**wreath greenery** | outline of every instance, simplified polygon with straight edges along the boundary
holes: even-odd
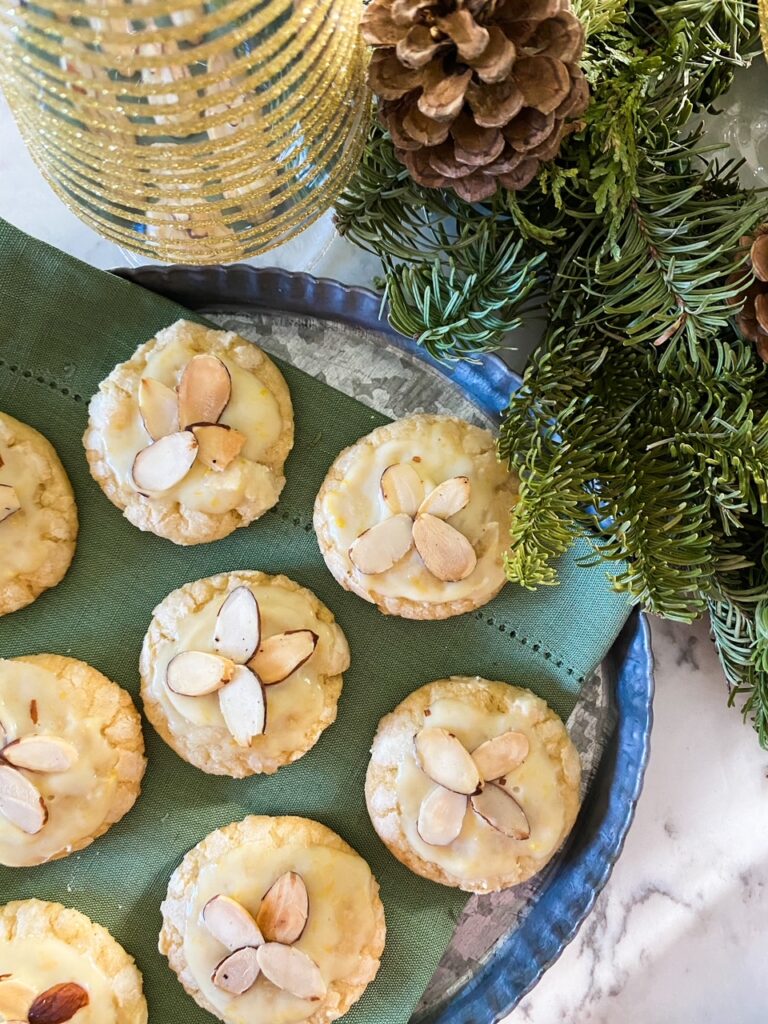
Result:
[[[339,227],[351,240],[382,257],[392,324],[441,359],[458,359],[502,345],[506,336],[544,306],[546,330],[505,417],[499,451],[521,477],[521,500],[512,519],[508,577],[528,588],[557,583],[556,560],[579,532],[590,537],[596,559],[606,560],[614,586],[650,612],[686,622],[710,611],[713,634],[731,690],[768,746],[768,375],[752,344],[739,336],[733,317],[752,272],[740,239],[766,219],[766,197],[739,187],[738,164],[719,162],[695,121],[729,87],[735,69],[748,65],[759,50],[758,7],[740,0],[575,0],[573,8],[587,30],[584,67],[593,95],[581,130],[568,137],[558,157],[522,192],[499,191],[489,202],[468,204],[449,191],[420,188],[396,158],[388,134],[373,124],[362,166],[336,209]]]

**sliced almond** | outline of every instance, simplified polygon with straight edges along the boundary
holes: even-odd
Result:
[[[72,744],[55,736],[31,735],[13,741],[0,751],[0,757],[15,767],[43,773],[60,773],[69,770],[78,760],[78,751]]]
[[[197,440],[190,431],[180,431],[164,436],[140,451],[134,460],[132,474],[134,484],[140,492],[150,494],[161,493],[173,487],[185,477],[194,463],[198,448]]]
[[[474,549],[465,536],[441,519],[429,514],[419,514],[413,525],[413,540],[417,550],[429,571],[440,580],[447,582],[455,582],[465,579],[474,571],[477,561]]]
[[[171,691],[180,695],[192,697],[204,696],[218,690],[233,678],[237,667],[233,661],[220,655],[197,651],[184,651],[172,658],[166,669],[166,683]]]
[[[476,792],[481,784],[481,779],[476,765],[470,754],[456,736],[444,728],[426,726],[416,734],[414,742],[417,761],[424,772],[437,784],[458,793],[468,795]]]
[[[367,575],[377,574],[389,570],[409,551],[412,545],[412,518],[404,514],[398,514],[375,525],[360,535],[351,546],[349,552],[350,559],[359,571]]]
[[[267,941],[290,944],[298,940],[303,932],[308,918],[309,900],[306,886],[300,875],[295,872],[286,872],[278,878],[265,895],[257,914],[257,922],[264,936]]]
[[[219,692],[219,705],[227,727],[237,745],[244,747],[249,746],[253,738],[263,733],[266,726],[266,701],[263,688],[259,680],[249,668],[237,665],[232,679]]]
[[[20,510],[21,504],[16,491],[13,486],[6,484],[0,484],[0,523]]]
[[[16,1020],[26,1020],[29,1009],[35,999],[35,992],[21,981],[10,978],[0,981],[0,1017],[9,1021]]]
[[[232,952],[245,947],[255,947],[264,943],[264,937],[252,915],[237,901],[225,895],[213,896],[205,905],[202,912],[203,921],[207,929],[214,938]]]
[[[487,786],[479,793],[472,796],[471,801],[474,811],[491,826],[503,834],[513,839],[522,840],[529,838],[530,834],[530,826],[526,815],[522,808],[512,795],[498,786],[492,784]]]
[[[530,747],[529,740],[524,733],[517,731],[508,731],[485,742],[476,748],[471,754],[483,779],[487,781],[492,781],[500,778],[513,771],[527,758]]]
[[[417,821],[417,829],[420,836],[425,843],[436,846],[447,846],[460,834],[467,808],[467,796],[438,785],[425,797],[421,804]]]
[[[456,514],[468,504],[471,491],[469,478],[465,476],[459,476],[445,480],[431,491],[421,504],[418,510],[418,515],[429,514],[441,519],[447,519]]]
[[[403,514],[414,517],[424,497],[424,488],[421,478],[412,465],[405,463],[399,463],[388,467],[382,474],[380,484],[383,497],[391,511],[395,514]]]
[[[64,1024],[83,1008],[89,1005],[89,994],[82,986],[73,982],[68,982],[55,985],[39,995],[30,1006],[27,1017],[29,1024]]]
[[[240,453],[246,443],[246,436],[239,431],[226,425],[216,424],[199,424],[191,428],[198,442],[198,460],[208,468],[218,471],[226,469]]]
[[[138,401],[139,409],[146,431],[153,440],[157,440],[169,434],[179,432],[178,397],[175,390],[155,379],[147,377],[141,379],[138,391]]]
[[[260,968],[257,956],[257,950],[253,947],[246,946],[233,952],[218,964],[212,974],[212,981],[215,986],[222,990],[234,995],[241,995],[251,988],[257,979],[260,972]]]
[[[263,684],[268,685],[283,681],[305,663],[313,654],[318,642],[318,635],[310,630],[292,630],[276,634],[264,640],[255,655],[248,663],[250,668],[256,673]]]
[[[326,993],[326,986],[318,966],[309,956],[294,946],[290,946],[275,942],[268,942],[258,948],[257,953],[259,965],[264,976],[276,986],[299,998],[314,1001],[323,998]]]
[[[220,654],[240,664],[247,662],[258,648],[260,640],[260,612],[258,603],[252,591],[247,586],[241,586],[231,591],[220,607],[214,629],[214,649]]]
[[[229,372],[220,359],[210,354],[200,354],[193,357],[186,366],[179,385],[179,421],[182,429],[195,424],[216,424],[231,398],[231,378]]]
[[[41,831],[47,820],[48,814],[44,800],[34,785],[15,768],[5,765],[0,765],[0,813],[25,833],[33,835]]]

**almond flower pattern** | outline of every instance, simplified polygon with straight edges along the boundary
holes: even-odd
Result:
[[[525,812],[509,790],[506,776],[525,761],[530,749],[527,735],[518,731],[508,731],[486,741],[470,753],[456,736],[445,728],[428,726],[421,729],[414,738],[415,755],[419,767],[436,785],[421,802],[417,823],[418,833],[425,843],[435,846],[447,846],[459,836],[469,808],[494,829],[511,839],[524,840],[530,836],[530,826]]]
[[[27,834],[35,835],[41,831],[48,819],[48,810],[44,799],[37,787],[25,773],[51,774],[66,772],[76,764],[79,755],[74,746],[61,738],[52,735],[34,734],[9,740],[0,725],[0,815]],[[36,701],[31,704],[33,720],[36,714]]]
[[[10,975],[0,975],[0,1016],[10,1024],[65,1024],[75,1016],[80,1010],[89,1005],[89,994],[83,987],[74,982],[66,982],[55,985],[36,996],[30,987]]]
[[[213,639],[214,653],[192,650],[180,652],[171,659],[166,670],[166,684],[174,694],[196,698],[218,692],[219,705],[226,725],[237,745],[245,747],[266,730],[267,710],[265,687],[284,681],[313,655],[319,636],[309,629],[287,630],[262,639],[260,607],[249,587],[239,586],[230,593],[220,607],[215,624]]]
[[[237,900],[222,894],[214,895],[202,909],[202,921],[210,935],[230,952],[214,968],[211,980],[215,986],[233,995],[241,995],[251,989],[260,977],[302,1000],[317,1001],[326,995],[326,984],[315,961],[295,945],[303,934],[309,915],[309,899],[305,883],[298,873],[291,871],[283,874],[275,881],[263,898],[255,918]]]
[[[399,562],[414,546],[428,571],[440,581],[457,582],[472,574],[478,558],[470,541],[446,521],[465,507],[470,500],[471,488],[469,478],[465,476],[452,477],[439,484],[425,496],[423,483],[417,471],[409,463],[399,463],[388,467],[382,474],[380,484],[382,495],[392,515],[359,535],[350,548],[349,556],[355,567],[363,574],[370,575],[386,572]]]
[[[138,404],[143,424],[152,442],[138,452],[133,463],[132,476],[136,488],[145,495],[159,494],[178,484],[188,473],[196,461],[215,471],[224,471],[240,453],[246,442],[244,433],[218,422],[231,399],[231,375],[221,360],[211,354],[197,354],[187,363],[176,390],[151,377],[141,378],[138,393]]]

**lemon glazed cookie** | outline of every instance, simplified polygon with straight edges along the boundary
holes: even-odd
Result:
[[[16,867],[35,865],[64,857],[90,844],[126,814],[137,799],[146,764],[140,718],[127,692],[87,664],[71,658],[47,653],[0,661],[0,863]]]
[[[65,471],[52,445],[36,430],[0,411],[0,616],[31,604],[41,592],[58,584],[68,570],[75,552],[78,521],[73,491]]]
[[[172,876],[162,908],[163,923],[158,946],[183,986],[199,1005],[229,1024],[325,1024],[343,1015],[356,1002],[377,973],[387,931],[378,886],[366,861],[335,833],[318,822],[298,817],[252,816],[212,832],[188,853]]]
[[[12,1024],[135,1024],[146,1024],[148,1016],[141,975],[133,959],[104,928],[78,911],[58,904],[32,899],[8,903],[0,908],[0,1018]]]
[[[143,644],[140,666],[145,714],[162,737],[182,758],[209,773],[242,777],[258,773],[270,773],[302,756],[335,719],[344,673],[350,662],[349,646],[332,613],[309,591],[284,576],[272,576],[256,571],[243,570],[201,579],[173,591],[158,605]]]
[[[416,873],[440,883],[479,893],[498,891],[521,883],[542,869],[560,847],[573,825],[579,808],[580,758],[560,719],[543,700],[528,690],[479,678],[455,677],[423,685],[380,721],[366,778],[366,802],[374,827],[394,856]]]
[[[254,521],[277,502],[285,481],[282,468],[293,445],[293,413],[289,391],[282,374],[262,350],[234,333],[210,329],[182,319],[139,347],[131,359],[115,367],[90,403],[88,426],[83,439],[91,473],[109,498],[135,526],[183,545],[215,541]]]
[[[504,555],[508,545],[508,516],[517,499],[517,480],[498,462],[492,433],[460,420],[443,416],[419,415],[379,427],[339,455],[329,471],[315,502],[314,526],[325,562],[339,584],[378,606],[382,612],[415,619],[440,619],[470,611],[491,600],[505,584]]]

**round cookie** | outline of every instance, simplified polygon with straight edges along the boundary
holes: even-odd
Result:
[[[385,942],[386,927],[378,886],[367,863],[335,833],[318,822],[298,817],[252,816],[212,832],[188,853],[171,877],[162,910],[163,918],[159,947],[183,986],[199,1005],[229,1024],[272,1024],[276,1021],[307,1024],[325,1024],[345,1014],[376,975]],[[240,950],[229,963],[225,962],[234,950]]]
[[[0,411],[0,616],[31,604],[41,592],[58,584],[66,573],[74,556],[78,526],[77,512],[71,484],[53,446],[36,430]]]
[[[506,582],[504,566],[510,511],[517,500],[517,479],[498,462],[492,433],[461,420],[443,416],[419,415],[381,426],[341,453],[331,467],[314,504],[314,527],[325,562],[339,583],[387,613],[415,619],[440,619],[468,612],[490,601]]]
[[[91,473],[108,497],[135,526],[183,545],[215,541],[254,521],[277,502],[285,482],[282,468],[293,445],[293,411],[288,387],[280,371],[262,350],[234,333],[210,329],[182,319],[139,347],[129,361],[116,365],[89,404],[89,422],[83,440]]]
[[[366,801],[373,826],[393,855],[418,875],[470,892],[485,893],[516,886],[541,870],[560,847],[573,826],[579,807],[580,758],[559,717],[532,691],[479,678],[455,677],[430,683],[416,690],[379,723],[366,778]]]
[[[170,593],[156,608],[144,641],[140,663],[145,714],[162,738],[183,758],[208,773],[242,777],[258,773],[272,773],[306,753],[336,717],[337,705],[350,656],[347,641],[331,612],[310,591],[287,578],[244,569],[191,582]],[[219,673],[209,683],[197,684],[199,671]]]
[[[31,899],[12,902],[0,907],[0,1018],[10,1021],[43,1020],[62,1022],[73,1020],[78,1024],[146,1024],[148,1017],[147,1005],[143,994],[142,977],[133,959],[104,928],[76,910],[54,903]]]
[[[38,654],[0,661],[0,863],[14,867],[31,866],[62,858],[89,845],[126,814],[138,797],[146,765],[140,718],[127,692],[85,662],[54,654]]]

